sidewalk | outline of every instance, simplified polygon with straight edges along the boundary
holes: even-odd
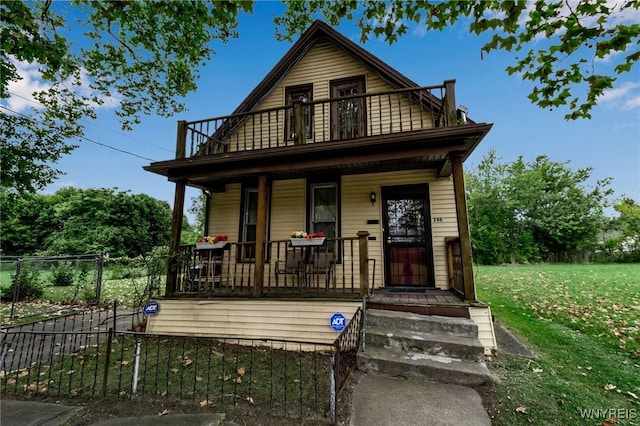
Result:
[[[462,386],[432,382],[409,380],[369,374],[363,374],[354,388],[350,426],[393,426],[398,425],[409,426],[428,425],[483,426],[492,424],[484,408],[479,394],[473,389]],[[80,412],[83,408],[50,403],[44,403],[3,399],[0,403],[0,425],[5,426],[61,426]],[[127,417],[125,412],[122,417],[94,423],[103,426],[126,426],[134,424],[138,426],[211,426],[234,425],[234,422],[225,422],[225,415],[220,413],[204,414],[176,414],[163,416]]]

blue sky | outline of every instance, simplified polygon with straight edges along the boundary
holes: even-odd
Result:
[[[522,156],[531,161],[538,155],[547,155],[552,161],[568,161],[572,169],[590,167],[594,168],[591,182],[608,177],[614,178],[611,185],[616,198],[625,194],[640,202],[640,75],[638,67],[620,78],[616,86],[593,110],[591,120],[564,121],[565,110],[547,111],[532,105],[526,97],[534,84],[515,76],[509,76],[503,69],[513,64],[515,53],[493,52],[481,59],[480,50],[486,38],[470,34],[463,25],[457,25],[442,32],[422,32],[413,28],[395,44],[390,46],[382,40],[372,39],[362,46],[420,85],[440,84],[447,79],[456,79],[456,101],[470,109],[469,116],[477,122],[495,123],[492,130],[465,164],[467,169],[474,168],[491,147],[507,162]],[[202,69],[198,90],[186,98],[188,111],[170,118],[148,116],[130,132],[121,131],[117,120],[109,109],[99,110],[99,120],[86,122],[86,136],[92,140],[154,160],[173,159],[177,120],[193,120],[230,114],[293,44],[275,40],[272,18],[282,9],[279,2],[261,2],[256,5],[254,13],[240,16],[239,38],[230,40],[227,44],[214,43],[215,54],[209,64]],[[174,186],[163,178],[142,170],[149,161],[82,140],[79,148],[59,162],[58,167],[66,173],[44,191],[50,193],[64,186],[116,188],[149,195],[173,204]],[[344,22],[337,30],[357,43],[360,33],[351,22]],[[197,195],[195,190],[187,193],[186,205],[190,204],[189,197]]]

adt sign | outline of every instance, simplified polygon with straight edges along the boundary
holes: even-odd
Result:
[[[340,313],[336,313],[331,316],[330,321],[330,325],[334,331],[340,331],[344,329],[346,325],[346,318]]]
[[[160,309],[158,302],[153,300],[146,303],[143,308],[143,313],[148,316],[154,315],[158,313]]]

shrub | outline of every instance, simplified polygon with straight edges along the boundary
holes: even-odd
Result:
[[[18,291],[15,301],[31,300],[40,299],[44,293],[44,288],[41,271],[33,268],[30,263],[26,263],[22,266],[19,278],[16,281],[16,274],[12,276],[12,285],[7,289],[6,293],[2,296],[2,300],[7,301],[13,300],[16,283],[18,286]]]
[[[74,281],[74,276],[75,268],[71,262],[62,262],[55,266],[51,270],[51,274],[54,286],[69,286],[73,285]]]

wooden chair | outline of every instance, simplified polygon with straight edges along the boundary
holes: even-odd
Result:
[[[301,278],[304,278],[304,255],[303,250],[288,250],[285,254],[285,261],[276,261],[275,268],[276,287],[279,287],[279,280],[280,275],[284,275],[284,287],[287,288],[287,275],[294,275],[296,278],[298,288],[301,284]]]
[[[311,262],[308,269],[308,276],[307,281],[312,285],[318,288],[321,281],[321,277],[324,276],[325,286],[328,289],[331,283],[334,289],[336,288],[335,263],[335,255],[331,252],[322,252],[322,251],[313,254]]]

